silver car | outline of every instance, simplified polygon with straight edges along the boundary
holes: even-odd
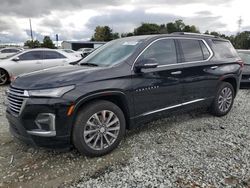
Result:
[[[4,85],[5,84],[9,81],[15,80],[16,77],[21,74],[27,73],[57,66],[61,66],[71,64],[69,63],[74,63],[80,60],[82,58],[71,55],[65,52],[51,49],[30,49],[32,50],[27,50],[20,52],[19,53],[0,60],[0,85]]]
[[[13,55],[17,53],[22,51],[24,49],[20,48],[15,48],[11,47],[13,48],[6,48],[0,49],[0,59],[3,59]]]

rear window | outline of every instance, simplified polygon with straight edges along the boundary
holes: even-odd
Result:
[[[217,40],[213,40],[215,51],[216,54],[221,58],[233,58],[238,57],[238,55],[236,51],[231,43],[227,41]]]
[[[208,54],[208,58],[210,54],[209,55],[209,51],[207,55],[207,53],[205,49],[204,48],[204,52],[203,52],[201,44],[199,40],[183,39],[179,39],[180,45],[183,53],[184,59],[183,58],[182,62],[202,61],[205,59],[205,58],[203,54],[206,53],[206,57]],[[206,46],[203,47],[206,48]]]

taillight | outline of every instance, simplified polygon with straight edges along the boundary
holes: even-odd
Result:
[[[241,67],[242,69],[244,66],[244,62],[242,60],[238,60],[237,62]]]

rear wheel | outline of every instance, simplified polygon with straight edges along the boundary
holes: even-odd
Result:
[[[0,85],[4,85],[8,82],[9,78],[9,76],[7,72],[3,69],[0,69]]]
[[[99,156],[104,155],[110,152],[118,146],[123,137],[125,133],[125,120],[124,115],[120,108],[113,103],[106,101],[97,101],[87,105],[85,108],[80,111],[77,117],[76,123],[74,124],[73,133],[73,142],[76,148],[83,154],[94,157],[95,156]]]
[[[211,113],[216,116],[223,116],[227,114],[231,109],[234,101],[234,98],[235,94],[233,86],[229,83],[227,82],[223,82],[218,89],[216,96],[212,104],[211,109]]]

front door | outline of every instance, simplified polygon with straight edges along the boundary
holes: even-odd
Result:
[[[158,67],[149,69],[142,69],[140,73],[135,73],[133,70],[132,77],[133,90],[134,102],[135,114],[134,119],[143,119],[150,115],[154,114],[158,114],[172,108],[180,103],[180,99],[182,91],[182,89],[179,78],[179,68],[177,62],[177,55],[175,41],[172,39],[159,39],[152,43],[140,56],[135,64],[139,61],[151,58],[155,59],[158,63]]]
[[[18,76],[19,75],[25,73],[27,73],[40,70],[42,69],[42,60],[43,58],[42,51],[41,51],[35,50],[37,51],[30,51],[23,53],[22,54],[18,56],[19,60],[18,62],[17,60],[15,66],[13,66],[13,72],[16,72]]]

